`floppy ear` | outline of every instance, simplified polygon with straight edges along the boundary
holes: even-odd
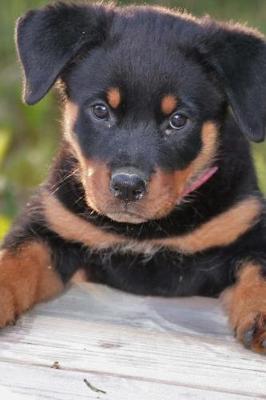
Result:
[[[239,25],[225,25],[207,22],[207,36],[205,36],[205,43],[201,46],[206,62],[212,67],[223,86],[230,106],[234,115],[235,119],[243,133],[250,139],[256,142],[263,141],[265,137],[266,119],[266,44],[264,38],[257,32],[253,30],[244,28]]]
[[[39,10],[34,11],[30,11],[20,18],[17,23],[16,34],[17,50],[23,67],[25,77],[24,86],[24,101],[28,104],[35,104],[47,93],[69,61],[71,61],[83,46],[93,47],[104,41],[106,35],[109,18],[111,10],[102,6],[78,6],[59,3],[57,5],[49,6]]]

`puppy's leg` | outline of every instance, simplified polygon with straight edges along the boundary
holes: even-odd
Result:
[[[23,244],[15,248],[9,249],[4,249],[0,251],[0,328],[8,324],[13,322],[20,314],[37,303],[50,298],[59,293],[63,288],[63,284],[61,279],[57,273],[53,268],[51,262],[51,257],[49,249],[43,242],[31,241]]]
[[[222,296],[229,315],[229,321],[235,332],[236,337],[248,348],[257,352],[266,353],[266,280],[263,274],[261,264],[251,263],[245,263],[238,274],[238,279],[236,283],[233,287],[226,290]]]

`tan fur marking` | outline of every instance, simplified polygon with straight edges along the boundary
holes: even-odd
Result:
[[[83,157],[79,146],[73,133],[73,127],[78,117],[79,110],[77,105],[72,102],[68,101],[65,103],[64,118],[64,127],[65,127],[64,131],[65,137],[71,146],[74,151],[76,157],[82,162],[84,158]]]
[[[184,192],[194,179],[213,163],[216,155],[218,144],[218,136],[219,134],[217,126],[213,122],[209,121],[203,125],[201,134],[202,138],[202,148],[197,158],[193,160],[187,168],[173,173],[168,173],[158,170],[154,175],[150,183],[149,192],[148,196],[144,197],[143,202],[138,204],[146,205],[145,215],[147,215],[147,219],[158,219],[167,215],[178,203],[182,201]]]
[[[134,252],[153,253],[159,248],[166,247],[184,253],[193,253],[205,250],[212,247],[219,246],[226,246],[233,242],[254,224],[262,209],[261,203],[255,198],[251,198],[244,200],[233,208],[219,215],[200,227],[196,229],[191,233],[185,235],[172,238],[137,241],[131,240],[121,235],[117,235],[106,232],[84,220],[69,211],[54,197],[47,193],[43,199],[44,213],[50,227],[62,237],[68,240],[81,242],[90,247],[99,249],[104,248],[116,247],[127,248]]]
[[[32,242],[20,248],[13,252],[6,250],[1,251],[0,256],[0,328],[15,320],[16,317],[35,304],[48,299],[59,293],[63,289],[63,285],[57,273],[52,269],[49,252],[45,245],[36,242]]]
[[[240,202],[232,208],[225,212],[217,216],[208,222],[193,231],[193,232],[180,237],[166,239],[158,241],[163,245],[178,250],[184,253],[192,253],[199,252],[212,247],[219,246],[225,246],[234,242],[237,238],[248,230],[256,221],[262,210],[262,203],[256,198],[251,197]]]
[[[50,228],[60,235],[64,239],[72,241],[77,241],[93,248],[107,248],[124,242],[126,240],[121,236],[115,235],[104,231],[100,229],[79,217],[69,211],[63,206],[61,202],[51,195],[47,193],[43,197],[43,207],[45,216]]]
[[[266,280],[260,275],[260,266],[250,262],[243,265],[239,272],[238,281],[232,288],[228,289],[223,293],[222,298],[225,308],[229,316],[229,321],[233,329],[235,329],[237,338],[241,341],[245,341],[244,334],[255,325],[254,336],[250,344],[251,349],[255,351],[264,352],[266,353],[266,347],[262,346],[263,341],[266,340]]]
[[[86,282],[88,281],[88,278],[86,273],[84,269],[79,269],[73,276],[71,279],[71,283],[77,283],[75,284]]]
[[[175,110],[177,106],[177,100],[175,96],[171,95],[167,95],[162,99],[161,103],[161,107],[162,111],[165,115],[169,115],[173,113]]]
[[[107,100],[110,106],[114,109],[118,108],[121,102],[121,94],[119,89],[117,88],[110,88],[107,93]]]
[[[110,172],[107,167],[105,163],[98,161],[88,159],[84,161],[84,165],[82,168],[83,172],[82,177],[82,181],[86,194],[86,198],[89,205],[100,214],[105,212],[105,207],[109,208],[108,204],[112,204],[113,198],[109,188],[110,178]]]
[[[177,187],[179,196],[183,193],[185,189],[193,178],[203,171],[205,168],[209,167],[215,158],[218,145],[218,135],[219,133],[216,125],[213,122],[209,121],[203,125],[201,134],[202,140],[202,149],[200,153],[196,159],[192,161],[190,165],[184,170],[176,172],[175,181],[175,186]]]

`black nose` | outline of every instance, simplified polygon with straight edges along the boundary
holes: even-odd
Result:
[[[136,169],[132,168],[130,169],[122,169],[115,171],[112,175],[110,185],[110,189],[114,196],[122,200],[127,201],[133,201],[140,200],[144,195],[146,191],[146,182],[144,177],[142,173]]]

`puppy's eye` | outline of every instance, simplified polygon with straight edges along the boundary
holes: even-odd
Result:
[[[92,111],[95,117],[100,120],[108,120],[110,116],[108,108],[103,104],[96,104],[92,106]]]
[[[171,129],[177,130],[182,129],[186,124],[188,119],[185,115],[178,113],[174,113],[169,120],[169,125]]]

